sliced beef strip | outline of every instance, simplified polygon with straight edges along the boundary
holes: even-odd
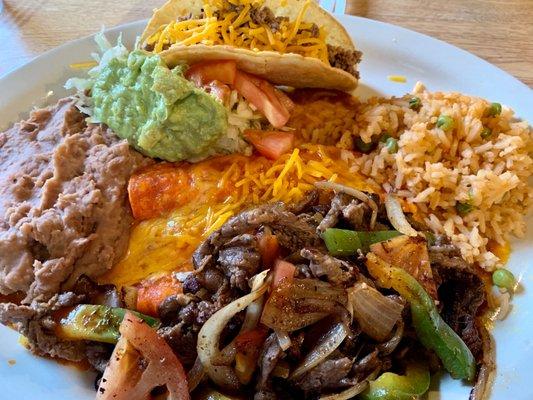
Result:
[[[461,256],[460,250],[450,242],[448,238],[443,235],[437,235],[433,244],[428,247],[431,264],[450,269],[456,269],[458,270],[472,272],[472,268]]]
[[[302,257],[310,261],[309,268],[314,277],[319,279],[324,278],[334,285],[347,285],[351,282],[353,283],[359,272],[357,268],[346,261],[340,260],[316,249],[308,248],[303,248],[300,253]]]
[[[482,339],[477,319],[480,315],[486,300],[486,296],[484,284],[480,278],[471,271],[471,267],[458,256],[459,250],[448,244],[430,247],[430,257],[432,261],[432,266],[438,285],[438,295],[442,306],[441,315],[451,328],[460,336],[470,349],[478,362],[483,358]]]
[[[253,235],[248,234],[244,234],[234,238],[224,245],[219,252],[217,263],[225,274],[225,276],[229,279],[230,285],[244,291],[248,290],[248,280],[258,272],[260,267],[261,259],[258,242],[257,238]]]
[[[84,296],[76,295],[71,292],[53,296],[47,303],[35,303],[30,306],[24,305],[18,305],[11,303],[0,303],[0,323],[13,326],[19,332],[27,338],[29,347],[31,351],[38,355],[63,358],[72,361],[80,361],[84,359],[86,355],[86,347],[85,342],[71,341],[62,341],[55,335],[54,328],[57,324],[52,317],[52,313],[63,308],[75,305],[84,300]]]
[[[197,249],[193,255],[193,263],[195,268],[198,269],[205,266],[206,260],[210,265],[214,262],[213,257],[219,253],[219,248],[235,236],[253,232],[261,226],[268,226],[277,236],[281,246],[289,249],[295,251],[307,246],[312,247],[316,247],[320,246],[321,240],[315,231],[315,227],[308,222],[289,211],[283,203],[269,203],[243,212],[231,218],[217,231],[211,234]]]
[[[369,219],[364,217],[370,212],[369,207],[361,201],[343,193],[337,193],[331,201],[331,206],[328,212],[317,228],[318,233],[323,233],[326,229],[334,227],[338,224],[341,219],[345,219],[354,229],[359,230],[367,229],[367,222]]]
[[[280,359],[284,354],[278,342],[277,336],[272,332],[267,338],[264,344],[258,361],[259,369],[259,375],[256,388],[257,393],[255,398],[269,398],[271,390],[271,378],[270,376],[276,365]]]
[[[319,392],[324,389],[336,388],[340,386],[343,386],[341,382],[350,372],[352,368],[352,361],[347,356],[342,358],[327,360],[321,363],[303,376],[295,382],[295,385],[305,392]]]
[[[311,211],[315,211],[314,209],[319,203],[320,195],[318,190],[312,190],[305,195],[304,195],[303,199],[296,203],[287,207],[289,211],[295,214],[308,213]]]
[[[160,328],[158,332],[167,342],[176,353],[186,368],[191,368],[197,357],[196,347],[197,343],[197,336],[199,331],[198,327],[188,325],[182,322],[182,323],[177,324]]]
[[[87,360],[94,369],[99,372],[103,372],[107,366],[112,353],[114,348],[114,346],[110,344],[103,343],[89,342],[87,345],[86,352]]]
[[[362,53],[356,50],[348,50],[338,46],[327,45],[328,52],[328,56],[330,64],[332,67],[341,69],[349,73],[355,77],[359,79],[359,73],[356,68],[357,68],[357,64],[361,61]]]

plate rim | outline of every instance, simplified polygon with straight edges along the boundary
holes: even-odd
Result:
[[[469,59],[469,62],[474,62],[496,73],[499,79],[501,77],[511,81],[520,88],[521,92],[519,93],[518,97],[526,96],[526,100],[530,100],[533,105],[533,91],[524,83],[510,73],[480,57],[457,46],[418,31],[400,26],[391,23],[374,20],[369,18],[349,15],[335,15],[341,24],[345,26],[345,20],[355,23],[358,21],[375,25],[377,30],[381,27],[388,29],[396,30],[404,34],[417,37],[426,41],[445,47],[449,50]],[[31,68],[33,64],[42,62],[48,58],[60,53],[64,52],[66,48],[79,44],[84,43],[94,37],[95,33],[83,36],[83,37],[69,41],[38,55],[19,66],[14,68],[0,76],[0,83],[10,79],[20,73],[23,73],[25,69]],[[115,35],[125,30],[136,29],[148,19],[140,19],[102,30],[107,34]],[[528,116],[518,115],[526,120]],[[349,31],[352,38],[354,34]],[[387,97],[391,94],[385,94]]]

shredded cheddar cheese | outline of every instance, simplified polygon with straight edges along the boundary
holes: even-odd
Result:
[[[302,200],[306,193],[313,189],[313,184],[318,181],[329,180],[367,191],[377,191],[358,174],[350,172],[348,151],[326,146],[306,144],[273,161],[257,156],[247,157],[235,155],[210,159],[197,164],[189,171],[190,175],[189,180],[202,179],[206,184],[193,201],[176,209],[167,216],[142,221],[134,228],[130,238],[127,256],[109,273],[103,277],[102,283],[112,283],[119,286],[136,283],[151,274],[163,271],[188,270],[192,268],[190,261],[193,251],[208,235],[219,228],[231,217],[246,208],[269,202],[281,201],[290,204]],[[181,165],[175,168],[186,168]]]
[[[88,69],[96,66],[99,64],[95,61],[89,61],[85,62],[73,63],[68,66],[73,69]]]
[[[279,27],[274,30],[266,24],[255,24],[251,15],[255,8],[263,4],[256,0],[206,0],[204,4],[204,14],[200,17],[195,17],[182,21],[175,21],[162,26],[148,38],[147,45],[152,46],[154,52],[159,53],[173,44],[184,45],[202,44],[211,46],[216,45],[229,45],[254,51],[275,51],[281,53],[295,53],[307,57],[318,58],[329,66],[328,52],[326,42],[326,31],[322,28],[318,28],[318,34],[313,34],[314,24],[303,21],[311,0],[305,2],[294,21],[282,18],[278,19]]]
[[[407,82],[407,78],[405,76],[401,75],[390,75],[387,77],[390,81],[394,82],[399,83],[405,83]]]

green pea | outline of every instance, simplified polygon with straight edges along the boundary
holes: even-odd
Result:
[[[360,137],[358,137],[355,139],[355,143],[358,150],[363,153],[367,153],[371,151],[374,147],[376,145],[372,142],[367,143],[363,141]]]
[[[464,216],[471,212],[475,207],[470,203],[468,202],[457,202],[455,207],[460,216]]]
[[[455,122],[453,118],[447,115],[440,115],[437,120],[437,127],[442,129],[444,131],[449,131],[453,129],[455,125]]]
[[[489,107],[486,109],[485,114],[486,116],[493,117],[500,115],[502,110],[502,107],[500,103],[494,103],[491,103]]]
[[[503,288],[508,289],[509,291],[513,290],[516,284],[516,280],[513,274],[509,270],[505,269],[497,269],[492,273],[492,278],[494,285]]]
[[[389,137],[386,141],[385,146],[387,147],[389,154],[393,154],[397,152],[398,150],[398,142],[395,138]]]
[[[480,135],[482,139],[486,139],[490,137],[492,134],[492,130],[490,128],[484,127],[486,128],[483,128]]]
[[[435,245],[437,238],[435,234],[431,232],[427,231],[423,233],[424,234],[426,238],[428,245],[432,246]]]
[[[409,108],[413,110],[417,111],[421,108],[422,104],[421,103],[421,99],[418,97],[412,97],[409,101]]]
[[[387,141],[391,136],[389,133],[385,132],[386,133],[383,133],[380,139],[380,142],[386,143]]]

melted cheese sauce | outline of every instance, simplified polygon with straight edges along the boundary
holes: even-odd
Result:
[[[214,158],[193,165],[187,164],[171,166],[177,174],[186,175],[188,179],[176,180],[178,188],[165,184],[158,190],[149,192],[143,202],[152,202],[158,208],[158,198],[165,198],[165,194],[171,192],[194,193],[185,202],[178,202],[175,208],[164,216],[139,221],[132,231],[126,256],[107,274],[100,279],[101,283],[112,283],[118,286],[134,284],[152,274],[164,271],[182,271],[191,269],[191,255],[198,245],[211,233],[216,230],[231,217],[246,208],[273,201],[282,201],[290,204],[302,200],[306,193],[313,189],[314,182],[327,180],[340,183],[362,190],[374,192],[378,189],[370,187],[362,176],[349,172],[349,162],[353,155],[349,151],[318,145],[305,145],[273,161],[257,156],[246,157],[235,155]],[[144,171],[145,177],[150,177],[150,170]]]

